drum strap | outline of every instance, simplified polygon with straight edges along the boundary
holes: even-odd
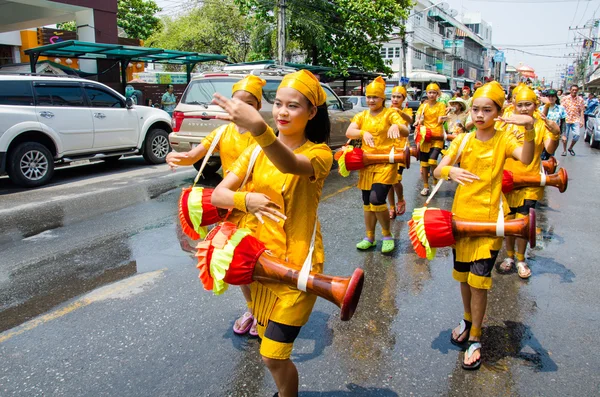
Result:
[[[504,216],[503,201],[502,196],[502,192],[500,195],[500,199],[499,210],[496,225],[496,236],[500,237],[504,237],[505,235],[504,220]]]
[[[452,167],[457,162],[464,149],[466,145],[467,141],[469,141],[474,133],[468,133],[466,137],[462,140],[461,145],[460,145],[455,158],[451,165]],[[439,179],[426,201],[425,206],[427,206],[430,202],[439,189],[443,183],[445,179]]]
[[[394,149],[394,148],[393,145],[389,154],[389,163],[393,164],[395,163],[394,160],[394,154],[395,156]]]
[[[245,186],[249,178],[252,173],[254,165],[258,156],[262,150],[261,146],[257,145],[253,151],[251,155],[247,171],[244,179],[241,185],[240,184],[240,189]]]
[[[540,182],[540,186],[544,187],[546,184],[546,175],[545,171],[543,167],[543,163],[540,159],[540,178],[541,176]]]
[[[312,269],[312,260],[314,249],[315,244],[318,219],[315,219],[315,223],[308,253],[298,277],[297,288],[302,291],[306,292],[307,288],[307,283],[309,276],[309,274]]]
[[[219,127],[213,140],[206,154],[205,155],[202,163],[194,180],[194,186],[196,185],[208,161],[215,149],[223,133],[226,129],[228,125],[224,125]]]

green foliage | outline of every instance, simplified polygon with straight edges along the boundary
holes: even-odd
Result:
[[[74,21],[68,21],[70,22],[58,23],[57,25],[57,29],[65,30],[70,31],[76,31],[76,22]]]
[[[122,28],[129,37],[134,38],[138,38],[144,40],[153,34],[156,30],[160,29],[160,19],[154,15],[161,10],[154,0],[118,0],[117,25]]]
[[[269,47],[265,41],[270,34],[269,30],[261,31],[256,29],[254,35],[251,27],[254,19],[243,16],[231,0],[224,0],[220,2],[209,1],[203,3],[200,7],[194,8],[185,14],[174,18],[167,17],[163,19],[163,29],[153,35],[145,42],[146,46],[197,52],[221,54],[226,55],[233,62],[242,62],[247,61],[251,52],[251,40],[255,41],[260,49],[256,56],[269,51]]]
[[[391,70],[380,56],[380,43],[387,42],[394,29],[400,28],[400,20],[407,15],[411,4],[411,0],[286,0],[287,10],[287,31],[289,43],[296,46],[306,56],[305,63],[334,67],[341,74],[349,67],[356,66],[364,70],[391,73]],[[275,31],[277,0],[235,0],[241,11],[254,17],[266,24],[270,24]],[[290,53],[290,44],[285,50]]]

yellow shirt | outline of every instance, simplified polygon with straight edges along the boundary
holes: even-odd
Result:
[[[373,136],[375,147],[371,147],[363,140],[362,145],[362,149],[365,153],[384,154],[388,154],[395,145],[397,141],[388,137],[388,131],[392,124],[404,125],[404,121],[397,111],[390,108],[385,108],[377,115],[373,117],[370,113],[370,109],[357,114],[352,118],[351,122],[357,124],[359,129],[370,132]],[[358,187],[362,190],[370,190],[373,183],[378,183],[390,185],[398,182],[398,166],[395,164],[384,163],[370,165],[360,170],[359,175]]]
[[[407,144],[408,146],[408,137],[400,136],[401,137],[397,139],[395,143],[395,148],[398,149],[403,149]],[[410,117],[414,117],[414,114],[412,109],[407,107],[403,109],[393,107],[389,108],[395,111],[399,114],[402,113],[409,115]],[[408,126],[408,124],[401,116],[400,119],[403,123],[401,124]]]
[[[287,261],[296,269],[301,268],[308,253],[315,223],[317,219],[317,211],[324,182],[330,171],[333,161],[331,149],[325,144],[316,144],[308,141],[293,152],[306,156],[313,166],[315,175],[312,177],[289,174],[284,174],[278,170],[263,152],[259,154],[256,160],[252,174],[253,191],[265,194],[274,202],[281,206],[281,212],[287,216],[287,221],[276,222],[264,216],[264,224],[258,223],[254,231],[254,236],[264,243],[274,256]],[[323,268],[324,252],[320,229],[318,225],[315,242],[315,249],[313,255],[313,270],[321,272]],[[249,147],[234,164],[230,171],[240,178],[245,177],[253,148]]]
[[[448,120],[446,121],[447,125],[447,130],[449,133],[456,134],[463,132],[466,132],[466,122],[468,114],[467,111],[459,114],[450,114]],[[458,123],[462,125],[462,130],[457,127]]]
[[[528,175],[539,175],[541,171],[541,155],[545,146],[544,143],[546,139],[553,139],[553,135],[547,128],[544,121],[540,119],[536,119],[534,126],[535,132],[535,141],[534,156],[532,161],[528,166],[517,160],[511,159],[507,160],[505,167],[506,170],[513,172],[513,174]],[[523,205],[524,200],[539,200],[543,199],[544,187],[526,187],[514,190],[506,195],[510,207],[516,208]],[[514,134],[520,145],[523,145],[525,128],[521,126],[510,125],[505,129]]]
[[[417,110],[417,114],[423,114],[423,121],[422,125],[431,130],[434,135],[443,135],[443,124],[438,121],[440,117],[445,115],[446,109],[446,104],[439,102],[432,106],[427,102],[422,103]],[[443,148],[444,142],[442,141],[431,141],[433,142],[423,143],[419,149],[423,152],[428,152],[432,147],[437,148]]]
[[[256,143],[249,132],[239,133],[237,127],[234,123],[227,124],[227,126],[215,148],[215,153],[219,151],[223,170],[228,173],[233,164],[244,151],[251,145]],[[212,143],[220,127],[211,132],[209,135],[202,140],[201,144],[208,150]]]
[[[462,140],[470,137],[457,162],[464,169],[477,175],[480,179],[457,187],[452,208],[455,217],[468,220],[496,222],[499,211],[504,166],[507,158],[511,158],[512,154],[519,144],[513,133],[498,130],[493,137],[484,143],[475,137],[475,133],[461,134],[453,140],[446,153],[454,160]],[[460,262],[470,262],[491,257],[490,250],[500,250],[502,243],[502,238],[475,237],[457,238],[456,245],[456,260]],[[503,200],[505,214],[510,212],[506,200]]]
[[[215,152],[219,153],[224,174],[228,173],[233,164],[244,151],[250,146],[254,146],[255,142],[250,132],[239,133],[235,123],[229,123],[225,128],[218,142],[215,147]],[[251,218],[237,209],[233,209],[227,220],[235,224],[239,227],[252,227],[249,222]],[[215,138],[218,130],[223,127],[218,127],[202,140],[201,144],[208,150]],[[252,191],[252,187],[250,183],[241,189]],[[245,178],[245,174],[240,177]]]

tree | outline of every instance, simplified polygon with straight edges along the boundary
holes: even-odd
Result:
[[[400,20],[406,17],[411,4],[409,0],[286,0],[287,12],[287,33],[291,43],[296,42],[309,64],[334,67],[337,73],[344,73],[348,67],[357,66],[364,70],[391,73],[391,69],[385,63],[380,55],[380,43],[388,42],[392,32],[400,27]],[[276,5],[279,0],[235,0],[241,11],[274,26],[276,22]]]
[[[243,16],[231,0],[224,0],[220,2],[213,1],[205,2],[199,7],[194,8],[184,15],[173,18],[167,17],[163,18],[163,29],[153,35],[144,43],[148,46],[205,53],[225,54],[232,62],[243,62],[247,60],[250,54],[250,47],[253,19]],[[259,41],[258,35],[255,40]]]
[[[157,29],[160,29],[160,19],[154,15],[161,10],[154,0],[118,0],[117,25],[122,28],[129,37],[134,38],[138,38],[144,40],[151,36]]]
[[[122,28],[128,37],[141,39],[144,40],[161,28],[161,24],[160,19],[154,15],[161,10],[154,0],[118,0],[117,25]],[[76,21],[70,21],[57,24],[57,28],[72,31],[76,31]]]

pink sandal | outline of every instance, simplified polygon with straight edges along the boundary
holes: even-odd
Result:
[[[399,216],[403,215],[406,211],[406,201],[404,200],[400,201],[396,204],[396,214]]]
[[[253,314],[247,311],[238,319],[234,322],[233,329],[234,333],[238,335],[242,335],[248,333],[253,325],[255,321]]]
[[[249,335],[252,336],[258,336],[257,325],[257,321],[254,317],[252,325],[249,331]]]

